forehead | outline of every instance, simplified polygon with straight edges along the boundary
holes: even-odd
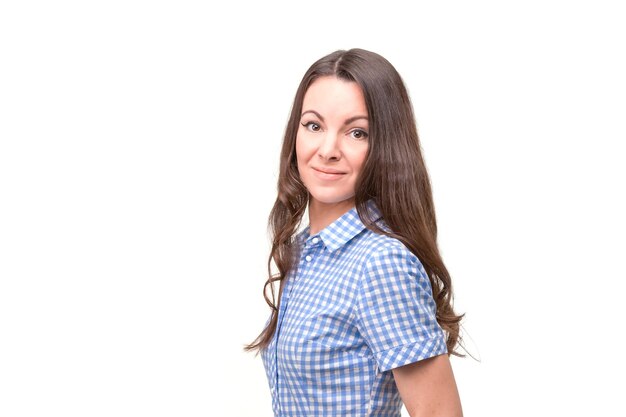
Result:
[[[358,113],[358,114],[367,116],[367,110],[362,90],[356,82],[343,80],[333,76],[325,76],[317,79],[310,85],[304,97],[303,104],[303,112],[309,110],[315,110],[325,117],[330,116],[351,116]]]

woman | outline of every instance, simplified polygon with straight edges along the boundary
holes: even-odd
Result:
[[[270,276],[265,285],[265,297],[273,312],[263,332],[246,349],[261,351],[272,395],[275,416],[399,416],[402,401],[411,416],[461,416],[461,406],[448,355],[455,354],[461,317],[453,311],[450,277],[439,254],[436,239],[437,229],[429,178],[421,153],[411,104],[401,77],[387,60],[375,53],[359,49],[333,52],[314,63],[305,74],[295,97],[282,148],[277,198],[269,218],[273,241],[268,267]],[[308,211],[308,226],[298,233],[302,219]],[[279,282],[279,302],[274,299],[274,282]],[[272,273],[272,262],[279,272]]]

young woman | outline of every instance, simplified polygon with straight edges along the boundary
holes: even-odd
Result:
[[[265,285],[265,297],[273,312],[264,330],[247,350],[260,349],[269,382],[275,416],[399,416],[403,401],[411,416],[461,416],[460,400],[448,356],[456,352],[461,317],[453,312],[451,280],[437,248],[437,227],[429,179],[421,152],[411,103],[401,77],[386,59],[369,51],[354,49],[332,53],[315,62],[305,74],[295,96],[282,147],[277,198],[269,218],[273,241],[269,262],[269,278]],[[308,213],[308,226],[299,232],[304,215]],[[279,282],[278,303],[274,296],[274,285]],[[273,274],[272,263],[279,271]]]

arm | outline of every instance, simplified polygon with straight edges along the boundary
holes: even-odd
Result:
[[[462,417],[462,410],[459,396],[449,359],[447,354],[443,354],[393,369],[393,375],[402,400],[411,417]]]

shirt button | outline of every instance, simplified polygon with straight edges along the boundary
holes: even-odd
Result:
[[[317,244],[319,242],[319,238],[316,237],[312,239],[312,243],[315,244]]]
[[[307,262],[310,262],[312,259],[313,258],[309,255],[308,254],[305,258]]]

